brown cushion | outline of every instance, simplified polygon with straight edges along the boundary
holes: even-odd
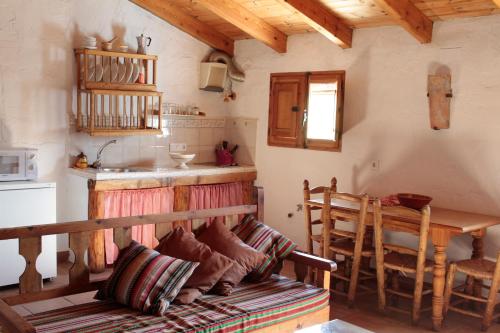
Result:
[[[183,305],[186,304],[190,304],[200,297],[202,296],[202,294],[198,289],[194,288],[182,288],[174,300],[174,303]]]
[[[211,289],[218,281],[225,272],[232,266],[234,261],[217,252],[212,250],[209,246],[197,240],[191,232],[185,231],[181,226],[172,231],[162,239],[156,249],[161,254],[193,262],[199,262],[200,264],[194,271],[183,287],[183,290],[187,288],[199,290],[200,293],[181,291],[176,299],[179,303],[188,304],[201,295],[201,293],[205,293]]]
[[[226,227],[221,221],[214,221],[207,227],[202,230],[198,237],[198,240],[208,245],[211,249],[220,253],[234,260],[235,262],[232,267],[228,269],[214,287],[212,291],[220,295],[229,295],[234,287],[251,271],[267,259],[266,255],[258,251],[247,245]]]

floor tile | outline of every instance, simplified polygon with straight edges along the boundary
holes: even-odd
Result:
[[[27,316],[32,314],[31,312],[22,305],[16,305],[12,307],[19,315],[23,316]]]
[[[35,302],[23,304],[24,307],[32,313],[34,314],[42,312],[48,311],[65,307],[72,306],[73,304],[67,300],[61,297],[62,298],[58,298],[47,300]]]
[[[90,292],[84,293],[66,296],[63,298],[65,299],[71,303],[75,305],[88,303],[97,301],[94,297],[96,293],[96,291],[92,291]]]

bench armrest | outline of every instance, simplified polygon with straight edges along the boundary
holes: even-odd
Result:
[[[24,318],[15,311],[6,303],[0,299],[0,324],[4,330],[2,332],[15,333],[32,333],[36,332],[35,328]]]
[[[316,271],[315,277],[315,281],[309,281],[317,286],[325,289],[329,289],[331,272],[336,271],[337,267],[336,263],[334,261],[309,254],[302,252],[294,251],[286,257],[286,261],[287,260],[294,262],[294,270],[298,281],[304,282],[309,270]]]

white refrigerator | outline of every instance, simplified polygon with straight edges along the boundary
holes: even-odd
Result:
[[[17,182],[0,182],[0,228],[56,223],[56,184],[32,181],[21,181]],[[24,272],[25,266],[25,260],[19,253],[18,240],[0,240],[0,286],[15,284],[19,283],[19,276]],[[36,266],[43,279],[52,278],[57,276],[57,262],[56,235],[42,236],[42,251],[36,262]]]

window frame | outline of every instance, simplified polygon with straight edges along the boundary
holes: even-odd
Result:
[[[314,150],[338,152],[341,152],[342,143],[343,121],[344,94],[345,90],[345,71],[316,71],[314,72],[299,72],[277,73],[271,73],[270,80],[270,92],[268,126],[268,145],[273,146]],[[304,96],[297,97],[303,102],[303,106],[299,111],[300,115],[296,130],[299,132],[294,145],[282,143],[272,135],[274,123],[271,119],[275,119],[276,115],[276,102],[274,98],[273,83],[276,79],[286,80],[287,77],[297,78],[299,76],[304,76],[304,86],[300,90]],[[336,141],[319,139],[307,139],[307,124],[308,118],[304,118],[308,116],[309,89],[310,83],[328,83],[337,81],[338,85],[336,100]]]

